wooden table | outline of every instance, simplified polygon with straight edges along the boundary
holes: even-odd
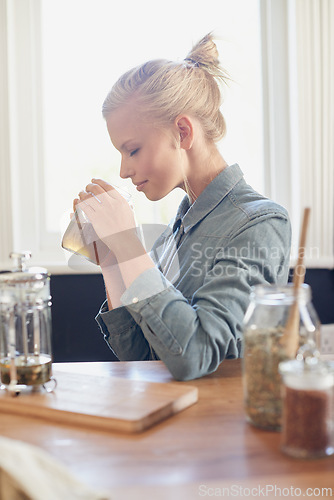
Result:
[[[178,499],[187,500],[205,497],[228,496],[236,498],[253,497],[276,498],[309,495],[307,488],[317,488],[313,497],[327,496],[321,488],[331,488],[334,497],[334,457],[308,461],[293,459],[282,454],[279,448],[280,434],[256,429],[245,421],[243,406],[240,360],[226,360],[214,374],[192,382],[179,382],[197,386],[199,390],[199,402],[193,406],[138,435],[131,435],[99,431],[95,432],[63,425],[51,425],[41,420],[10,415],[0,414],[0,434],[39,446],[63,463],[81,480],[96,488],[110,490],[112,500],[148,499],[173,500]],[[72,371],[87,376],[92,374],[170,383],[174,382],[162,362],[147,362],[69,363],[53,365],[55,375],[60,371]]]

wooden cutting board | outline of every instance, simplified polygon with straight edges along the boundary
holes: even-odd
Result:
[[[81,426],[98,430],[114,430],[128,432],[140,432],[186,408],[198,401],[198,388],[180,383],[158,383],[118,378],[75,374],[61,371],[56,373],[57,386],[53,393],[41,392],[26,392],[16,396],[12,396],[5,390],[0,390],[0,412],[16,414],[41,418],[50,422],[70,425]]]

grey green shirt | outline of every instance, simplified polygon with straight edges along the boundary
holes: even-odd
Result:
[[[121,299],[123,306],[109,311],[105,302],[96,318],[109,346],[120,360],[138,360],[161,359],[176,379],[185,380],[196,378],[215,371],[224,358],[234,358],[240,356],[243,318],[248,305],[251,286],[263,283],[286,284],[288,275],[291,234],[289,218],[286,209],[254,191],[245,181],[239,166],[235,164],[224,169],[206,188],[190,207],[188,196],[182,200],[175,218],[154,244],[151,254],[157,268],[150,269],[141,274],[124,293]]]

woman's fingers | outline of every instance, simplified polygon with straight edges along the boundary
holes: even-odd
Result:
[[[93,182],[93,181],[87,185],[85,189],[88,194],[92,194],[98,202],[102,203],[105,200],[112,198],[118,198],[118,194],[114,187],[109,184],[106,182],[101,180],[101,184],[96,183],[98,182]]]
[[[112,185],[105,181],[101,179],[99,179],[93,178],[91,182],[96,185],[100,186],[104,191],[108,191],[115,190],[115,189]]]
[[[123,197],[112,185],[105,181],[101,179],[96,179],[94,178],[86,187],[85,189],[79,192],[78,197],[73,200],[73,207],[74,213],[79,205],[84,212],[88,210],[99,211],[102,206],[104,210],[111,202],[112,206],[115,201],[124,201]]]
[[[83,190],[79,192],[78,195],[80,199],[80,201],[85,200],[91,197],[91,193],[90,193],[85,190]]]
[[[121,201],[125,199],[129,202],[131,198],[131,196],[125,189],[113,186],[107,182],[101,179],[97,179],[93,178],[92,181],[93,185],[97,185],[99,186],[105,191],[113,198]]]
[[[96,203],[102,204],[100,199],[99,201],[98,195],[106,194],[104,190],[100,186],[93,184],[88,184],[85,190],[83,190],[78,193],[78,198],[73,199],[73,211],[74,213],[79,205],[82,209],[89,208],[94,208],[94,203],[96,209]]]
[[[81,201],[77,198],[76,197],[73,201],[73,210],[75,213],[76,209],[77,204]]]
[[[106,190],[104,189],[99,185],[95,183],[90,183],[86,186],[85,191],[89,193],[93,193],[96,195],[102,194],[106,192]]]
[[[86,212],[91,210],[95,211],[98,210],[99,206],[101,205],[101,201],[97,198],[97,196],[90,192],[84,191],[84,190],[79,192],[79,201],[77,205],[86,213]]]
[[[87,202],[95,204],[94,203],[94,201],[101,203],[96,194],[95,195],[92,191],[88,191],[85,190],[81,191],[80,191],[78,195],[80,199],[79,202],[81,202],[85,204]]]
[[[123,201],[125,196],[120,193],[117,188],[116,188],[107,182],[101,179],[92,179],[92,182],[86,186],[86,191],[91,193],[96,196],[99,201],[103,202],[104,197],[106,199],[111,198],[119,201]]]

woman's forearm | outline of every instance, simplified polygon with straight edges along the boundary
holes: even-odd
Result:
[[[109,311],[122,305],[120,299],[125,290],[125,287],[120,270],[117,261],[114,264],[101,266],[102,276],[103,276],[106,292],[108,303]]]
[[[142,244],[136,235],[127,233],[125,238],[118,236],[116,244],[114,237],[112,242],[113,254],[115,258],[112,262],[107,262],[101,266],[102,273],[104,280],[108,302],[109,310],[121,306],[121,297],[124,292],[138,276],[148,269],[155,267],[153,260],[146,252]],[[104,242],[108,245],[108,240]]]

